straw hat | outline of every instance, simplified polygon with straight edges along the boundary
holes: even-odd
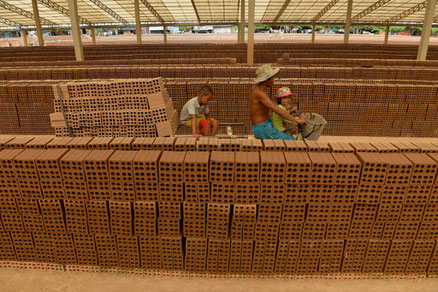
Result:
[[[256,72],[256,77],[255,81],[256,83],[260,83],[265,81],[276,75],[278,73],[280,69],[278,68],[272,68],[270,64],[266,64],[259,67]]]

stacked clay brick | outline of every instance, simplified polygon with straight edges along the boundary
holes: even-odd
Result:
[[[223,65],[219,64],[190,64],[186,63],[176,64],[153,64],[161,59],[157,59],[153,63],[143,64],[122,65],[100,64],[80,64],[52,66],[45,65],[40,66],[2,68],[0,63],[0,80],[45,80],[66,80],[89,79],[116,79],[139,78],[155,78],[159,77],[170,78],[254,78],[257,65],[252,66],[236,64]],[[360,59],[351,64],[330,65],[306,64],[302,65],[298,64],[290,66],[285,65],[275,66],[280,68],[277,78],[300,78],[305,80],[309,78],[328,79],[336,79],[340,81],[344,79],[387,80],[415,80],[419,82],[432,81],[437,80],[437,61],[416,66],[414,60],[409,63],[404,63],[400,60],[386,66],[378,64],[374,67],[370,67],[365,59]],[[365,63],[365,69],[361,63]]]
[[[57,136],[91,136],[110,137],[129,136],[146,137],[167,136],[175,133],[178,123],[178,116],[163,84],[162,78],[156,79],[131,79],[108,81],[67,82],[68,83],[53,85],[55,112],[49,116]]]
[[[426,69],[423,75],[413,69],[402,69],[394,71],[390,68],[344,68],[343,72],[340,68],[282,67],[280,72],[285,79],[278,79],[269,95],[274,95],[280,87],[287,86],[299,96],[293,101],[301,112],[313,112],[321,114],[328,122],[323,133],[330,135],[435,137],[438,133],[436,128],[438,116],[437,85],[435,81],[426,81],[431,78],[436,79],[435,70]],[[212,115],[220,121],[220,132],[225,132],[226,126],[232,126],[235,134],[251,134],[251,125],[247,107],[253,80],[247,78],[254,75],[256,67],[240,66],[218,67],[185,66],[172,68],[173,67],[147,67],[140,73],[130,68],[126,72],[119,68],[110,76],[86,69],[82,71],[97,74],[80,76],[77,78],[125,78],[166,76],[166,87],[175,109],[179,113],[186,102],[197,95],[201,86],[207,84],[213,88],[214,94],[210,107]],[[74,131],[77,135],[106,136],[155,136],[154,121],[141,114],[132,114],[133,111],[148,112],[150,106],[145,99],[128,93],[104,89],[111,84],[122,84],[131,81],[121,80],[104,81],[100,80],[91,82],[69,82],[71,88],[80,84],[94,84],[96,88],[88,93],[96,96],[87,101],[70,106],[68,97],[65,101],[68,116]],[[50,87],[60,82],[52,80],[40,84],[32,81],[20,82],[1,82],[0,87],[0,116],[5,120],[0,125],[0,134],[53,134],[54,130],[50,125],[49,114],[54,112],[53,99],[57,103],[56,108],[59,134],[66,135],[64,119],[60,113],[59,94]],[[178,134],[191,134],[190,128],[180,126]],[[166,113],[173,124],[172,130],[176,127],[177,119]],[[93,114],[93,107],[98,108],[101,114]],[[96,102],[105,98],[110,104]],[[400,74],[412,71],[408,77]],[[161,109],[167,106],[163,105],[153,104]],[[164,89],[162,99],[167,99]],[[117,114],[113,111],[119,111],[124,114]],[[108,68],[105,72],[114,72]],[[117,102],[122,97],[123,103]],[[294,77],[302,79],[290,79]]]
[[[300,275],[345,273],[438,275],[438,183],[437,179],[438,145],[430,143],[336,143],[223,139],[200,139],[197,144],[193,138],[69,138],[0,137],[0,254],[0,260],[7,261],[39,262],[112,268],[177,271],[215,275],[237,274]]]
[[[254,63],[275,63],[280,56],[287,60],[294,59],[319,58],[344,59],[348,58],[359,59],[381,59],[391,61],[397,61],[401,60],[415,62],[418,48],[416,46],[406,45],[344,44],[315,44],[279,43],[264,43],[255,45]],[[142,44],[141,46],[130,44],[112,44],[84,47],[85,60],[127,60],[158,59],[227,58],[234,57],[241,63],[245,62],[246,47],[242,45],[230,44],[205,43],[181,44]],[[52,46],[50,48],[38,49],[38,51],[31,47],[11,48],[3,48],[0,58],[0,62],[33,61],[72,61],[76,59],[72,47],[62,46],[58,47]],[[432,45],[428,52],[428,60],[438,60],[438,55],[436,49]]]

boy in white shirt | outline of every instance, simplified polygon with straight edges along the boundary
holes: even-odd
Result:
[[[200,90],[198,96],[191,99],[186,103],[182,109],[180,117],[181,124],[182,124],[188,127],[191,127],[193,136],[196,138],[203,136],[214,136],[217,134],[218,126],[218,122],[210,116],[208,104],[213,96],[213,90],[208,85],[203,85]]]

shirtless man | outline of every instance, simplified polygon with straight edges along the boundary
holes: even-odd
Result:
[[[256,72],[257,77],[255,80],[257,84],[253,86],[251,93],[250,101],[249,105],[250,117],[253,125],[252,130],[256,138],[261,139],[295,140],[293,138],[273,127],[272,121],[269,116],[269,110],[271,110],[283,118],[298,123],[305,123],[305,116],[304,114],[299,118],[294,117],[287,112],[279,108],[269,97],[266,92],[267,88],[273,85],[275,76],[279,71],[279,69],[273,69],[268,63],[258,68]]]

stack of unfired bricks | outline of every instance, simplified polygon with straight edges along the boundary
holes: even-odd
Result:
[[[17,138],[4,144],[5,149],[0,152],[0,260],[52,263],[113,268],[176,271],[214,275],[240,274],[251,275],[298,275],[343,273],[352,274],[393,274],[438,275],[438,186],[437,175],[438,153],[430,153],[426,145],[406,143],[339,143],[299,142],[217,139],[203,139],[196,143],[194,139],[154,138],[60,138],[40,143],[44,149],[35,149],[37,142]]]
[[[55,129],[55,134],[60,137],[67,136],[132,137],[146,137],[167,136],[175,133],[178,125],[178,115],[160,77],[156,79],[135,79],[91,81],[83,82],[71,82],[53,85],[55,109],[55,113],[50,115],[51,124]]]

